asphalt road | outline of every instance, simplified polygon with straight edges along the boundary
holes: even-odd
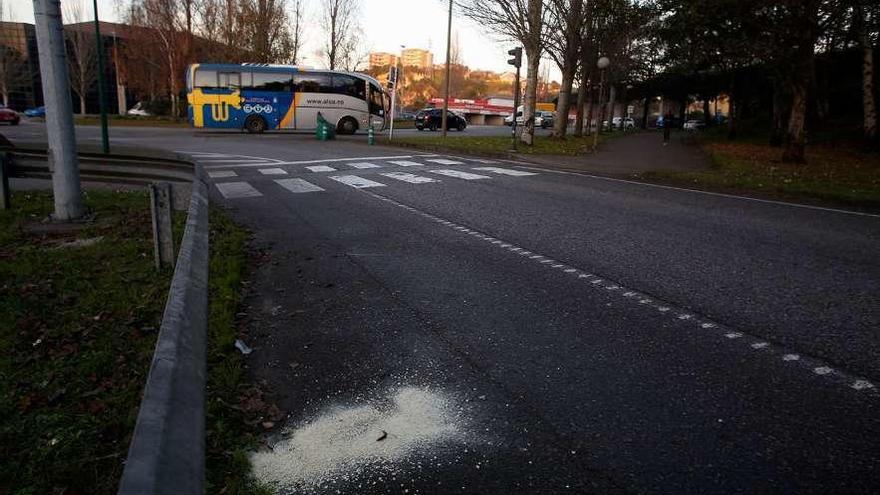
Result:
[[[284,461],[284,439],[313,439],[304,459],[273,465],[277,470],[294,469],[287,493],[880,493],[880,385],[879,216],[769,202],[646,185],[506,162],[420,154],[393,148],[367,147],[352,140],[318,143],[305,136],[195,133],[189,130],[117,130],[113,136],[127,142],[191,153],[214,178],[213,197],[252,229],[265,255],[247,297],[250,371],[269,384],[289,418],[290,431],[277,437],[273,455]],[[410,387],[423,391],[441,405],[415,408],[394,399]],[[395,420],[366,420],[368,404]],[[358,447],[341,453],[328,447],[351,444]],[[360,417],[342,432],[326,425],[341,425]],[[95,129],[81,129],[82,139],[90,139]],[[316,458],[323,469],[306,470]]]

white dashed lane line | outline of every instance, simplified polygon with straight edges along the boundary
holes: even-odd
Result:
[[[380,173],[380,175],[405,182],[416,184],[436,182],[440,182],[439,180],[428,177],[419,176],[414,174],[401,172],[388,172],[384,173]]]
[[[227,171],[213,171],[207,173],[210,178],[221,178],[238,177],[237,172],[229,170]]]
[[[287,175],[287,173],[284,169],[278,168],[269,168],[265,169],[259,169],[259,172],[264,175]]]
[[[274,181],[287,190],[293,193],[304,193],[325,191],[324,189],[316,185],[302,179],[296,178],[292,178],[290,179],[278,179]]]
[[[465,163],[463,162],[454,160],[444,159],[429,159],[425,160],[425,161],[434,163],[442,165],[461,165]]]
[[[364,191],[377,199],[389,203],[435,222],[440,225],[484,241],[493,246],[537,263],[566,276],[572,276],[587,283],[587,287],[605,291],[610,297],[615,294],[639,307],[657,311],[681,325],[688,325],[703,330],[707,336],[721,337],[739,345],[745,344],[759,356],[778,360],[780,365],[795,366],[850,389],[880,396],[876,387],[872,382],[843,370],[837,369],[818,358],[795,353],[781,344],[771,343],[761,338],[725,326],[702,315],[677,307],[673,304],[625,286],[619,283],[543,255],[530,251],[525,248],[431,214],[376,193]]]
[[[470,173],[457,170],[445,169],[441,169],[439,170],[431,170],[430,172],[451,177],[467,180],[489,179],[491,177],[488,176]]]
[[[333,172],[337,171],[337,169],[329,166],[323,165],[318,165],[314,166],[309,166],[304,167],[312,172]]]

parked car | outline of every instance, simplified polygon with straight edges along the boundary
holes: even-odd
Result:
[[[134,106],[127,111],[126,114],[132,116],[153,116],[150,112],[146,110],[146,106],[141,102],[137,102]]]
[[[539,127],[543,129],[546,129],[554,126],[555,120],[555,116],[553,112],[545,111],[537,111],[535,119],[535,127]]]
[[[514,118],[514,114],[512,113],[510,114],[504,118],[504,125],[511,126],[513,125]],[[517,116],[521,116],[520,112]]]
[[[411,120],[415,120],[415,116],[416,115],[411,112],[402,112],[394,118],[398,120],[408,121]]]
[[[45,118],[46,114],[44,105],[39,107],[32,108],[24,110],[24,114],[29,117],[38,117]]]
[[[426,108],[416,114],[416,128],[420,131],[427,129],[433,131],[441,128],[442,124],[442,110],[434,108]],[[447,129],[456,129],[463,132],[467,126],[467,122],[464,117],[452,111],[448,111],[447,120]]]
[[[0,105],[0,122],[7,123],[11,125],[19,125],[20,117],[17,112],[4,106]]]
[[[701,120],[692,119],[686,121],[683,126],[683,130],[690,131],[695,131],[700,129],[705,126],[705,122]]]

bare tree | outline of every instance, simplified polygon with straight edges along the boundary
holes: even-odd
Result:
[[[350,64],[357,47],[359,30],[357,20],[359,13],[359,0],[323,0],[321,15],[321,25],[325,32],[325,38],[323,52],[328,68],[332,70],[346,62]]]
[[[874,97],[874,56],[873,47],[874,41],[871,39],[867,13],[870,7],[865,0],[856,0],[853,15],[853,30],[856,36],[858,44],[862,51],[862,83],[863,105],[863,131],[865,140],[869,143],[876,146],[878,144],[877,109]],[[877,7],[872,21],[877,22],[876,15],[880,11]]]
[[[520,138],[525,144],[532,145],[534,138],[534,120],[540,61],[543,49],[542,36],[546,24],[545,19],[546,12],[542,0],[460,0],[459,5],[462,13],[493,32],[522,44],[527,60],[527,72],[523,114],[525,125]]]
[[[571,92],[575,76],[578,68],[579,56],[587,22],[587,10],[584,4],[584,0],[550,0],[548,21],[549,33],[547,47],[548,52],[561,71],[562,77],[561,87],[559,93],[553,134],[559,137],[564,137],[567,131]]]
[[[291,12],[293,17],[292,22],[292,26],[290,34],[290,62],[294,65],[298,65],[300,58],[300,51],[302,50],[305,40],[303,29],[303,23],[305,14],[304,9],[303,0],[293,0]]]
[[[66,30],[67,39],[70,56],[68,60],[71,87],[79,99],[80,114],[86,114],[86,98],[97,78],[97,57],[98,53],[95,44],[94,32],[81,25],[75,28]],[[73,0],[64,4],[63,15],[67,24],[78,24],[86,21],[85,6],[81,0]]]
[[[4,42],[0,46],[0,97],[4,106],[9,106],[10,93],[28,83],[31,76],[30,71],[23,55],[16,47],[16,44],[23,49],[26,47],[24,38],[17,40],[1,40]],[[5,0],[0,0],[0,22],[6,21]]]
[[[288,16],[286,6],[286,0],[241,0],[241,24],[243,37],[238,43],[248,43],[248,49],[255,62],[268,63],[290,60],[291,34],[288,28]]]

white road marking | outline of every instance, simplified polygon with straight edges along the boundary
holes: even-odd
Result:
[[[380,168],[381,166],[373,163],[365,162],[357,162],[355,163],[348,163],[347,165],[356,169],[363,169]]]
[[[304,193],[324,191],[324,189],[314,184],[299,178],[292,178],[290,179],[280,179],[274,180],[277,184],[291,192],[296,193]]]
[[[499,174],[521,177],[519,176],[526,176],[539,175],[536,173],[523,171],[519,170],[509,169],[497,167],[474,167],[473,170],[477,170],[491,172]]]
[[[435,154],[427,154],[425,155],[381,156],[357,157],[336,158],[328,159],[304,160],[287,161],[257,157],[250,157],[242,155],[235,155],[245,158],[250,158],[269,161],[274,165],[303,165],[329,163],[368,161],[369,160],[380,161],[396,159],[407,159],[439,156]],[[218,164],[206,165],[206,167],[215,168],[245,168],[262,166],[258,164],[226,165]]]
[[[266,169],[259,169],[259,172],[264,175],[287,175],[287,173],[284,169],[278,168],[270,168]]]
[[[330,178],[336,181],[358,189],[376,187],[384,187],[385,184],[380,183],[352,175],[347,175],[343,176],[331,176]]]
[[[433,170],[430,172],[442,175],[468,180],[484,179],[488,179],[491,177],[461,171],[446,169],[442,169],[438,170]]]
[[[397,172],[388,172],[386,173],[381,173],[381,175],[398,180],[410,183],[416,184],[427,183],[440,182],[439,180],[427,177],[420,176],[409,173]],[[467,228],[462,230],[466,232],[470,232]]]
[[[400,166],[406,167],[419,166],[423,166],[423,164],[416,162],[404,160],[398,160],[394,161],[389,161],[389,163]]]
[[[866,380],[860,380],[855,380],[850,387],[856,390],[862,390],[871,389],[875,387],[872,383]]]
[[[319,165],[315,166],[309,166],[304,167],[312,172],[333,172],[337,171],[337,169],[329,166],[323,165]]]
[[[459,165],[464,164],[464,162],[446,159],[427,159],[426,161],[443,165]]]
[[[785,349],[764,341],[757,340],[756,336],[737,331],[708,321],[704,316],[681,312],[677,307],[668,317],[685,320],[692,320],[703,328],[721,327],[721,335],[729,339],[749,338],[745,339],[753,349],[770,349],[765,355],[776,355]],[[873,389],[872,383],[846,372],[836,371],[831,367],[822,365],[823,360],[807,356],[799,365],[801,369],[810,371],[819,375],[829,375],[828,379],[835,384],[849,387],[856,390]],[[578,278],[595,277],[589,281],[598,289],[620,288],[628,291],[622,293],[627,297],[635,297],[636,301],[664,312],[674,308],[666,306],[660,306],[652,299],[643,294],[612,283],[602,284],[603,280],[591,274],[581,273]],[[390,203],[427,218],[437,221],[457,231],[473,235],[477,232],[452,222],[440,218],[372,192],[367,192],[375,198]],[[573,273],[579,270],[549,258],[536,254],[529,257],[549,267]],[[478,234],[477,237],[517,254],[523,254],[522,248],[483,234]],[[801,361],[800,356],[796,354],[783,354],[782,361]]]
[[[252,164],[257,163],[265,165],[270,164],[274,161],[257,158],[253,159],[243,158],[199,158],[196,160],[201,163],[210,164],[229,163],[233,163]]]
[[[246,182],[229,182],[225,183],[218,183],[216,186],[220,193],[227,199],[233,199],[255,197],[263,196],[262,194]]]
[[[220,171],[208,172],[208,176],[211,178],[220,178],[237,177],[237,172],[229,170],[231,171]]]
[[[471,158],[467,159],[473,162],[486,164],[490,164],[499,163],[496,161],[492,160],[480,159],[476,159]]]

